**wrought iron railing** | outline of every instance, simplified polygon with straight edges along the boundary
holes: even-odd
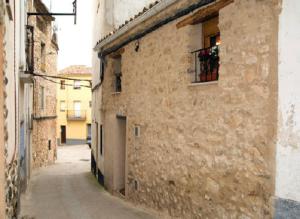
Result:
[[[122,90],[122,73],[115,73],[115,92],[121,92]]]
[[[195,77],[194,75],[193,83],[200,83],[213,81],[217,81],[219,77],[219,47],[217,46],[213,46],[213,47],[201,49],[199,50],[193,51],[192,54],[194,54],[195,62]]]
[[[67,110],[67,119],[70,120],[86,120],[86,110]]]

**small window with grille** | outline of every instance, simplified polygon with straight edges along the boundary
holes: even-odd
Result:
[[[114,82],[115,88],[115,92],[121,92],[122,90],[122,77],[121,66],[122,58],[120,54],[119,56],[115,57],[114,60],[113,66],[114,70],[115,84]]]

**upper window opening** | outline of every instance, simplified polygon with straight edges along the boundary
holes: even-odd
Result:
[[[100,58],[100,81],[102,81],[104,77],[105,65],[105,63],[104,58]]]
[[[41,71],[45,72],[46,70],[46,47],[45,43],[42,42],[41,45]]]
[[[74,83],[74,84],[73,88],[76,89],[80,89],[81,87],[81,82],[79,80],[75,80]]]
[[[219,77],[219,46],[221,42],[220,32],[218,26],[218,16],[202,23],[202,48],[196,50],[192,52],[195,62],[194,66],[195,66],[193,82],[196,83],[208,82],[213,81],[217,81]]]
[[[61,80],[60,83],[60,89],[63,90],[65,89],[65,80]]]
[[[42,111],[45,107],[45,88],[42,86],[40,86],[40,108]]]
[[[115,79],[115,92],[121,92],[122,90],[122,76],[121,67],[122,59],[121,55],[120,55],[115,58],[114,59],[113,67],[114,71]]]
[[[66,110],[66,102],[64,101],[60,101],[60,111],[63,112]]]

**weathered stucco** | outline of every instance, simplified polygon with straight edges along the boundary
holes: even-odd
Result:
[[[19,2],[8,2],[4,8],[3,27],[4,38],[3,39],[3,59],[4,69],[3,73],[4,81],[3,79],[4,90],[3,94],[4,100],[3,110],[4,120],[4,130],[5,162],[5,202],[6,207],[5,210],[6,218],[12,218],[16,217],[18,212],[19,192],[19,178],[18,174],[19,162],[18,158],[19,132],[18,127],[19,123],[18,112],[17,114],[18,105],[19,79],[18,81],[19,58],[16,54],[18,51],[17,43],[19,39],[19,36],[15,30],[19,27],[19,13],[14,14],[14,10],[18,11],[20,6]],[[8,7],[11,9],[14,20],[9,19]]]
[[[4,53],[3,44],[3,33],[4,29],[3,20],[4,13],[3,6],[3,2],[4,1],[0,0],[0,175],[0,218],[5,218],[5,211],[6,207],[5,202],[5,159],[4,132],[4,119],[3,115],[4,97],[4,84],[3,75],[4,71],[3,66],[4,62],[3,57]]]
[[[104,128],[104,161],[111,168],[104,168],[108,189],[113,190],[113,168],[116,149],[112,143],[117,136],[110,132],[115,127],[116,115],[126,116],[127,122],[126,163],[126,193],[129,200],[162,211],[167,211],[171,216],[185,218],[271,218],[274,190],[275,143],[277,119],[277,48],[278,2],[273,0],[261,1],[250,1],[236,0],[219,12],[219,25],[221,36],[220,58],[221,64],[219,83],[190,86],[190,73],[193,66],[193,58],[190,53],[196,43],[195,26],[186,26],[177,30],[176,25],[181,19],[168,24],[140,39],[139,52],[135,51],[135,41],[126,46],[122,55],[122,93],[114,93],[113,59],[108,56],[102,93],[98,91],[99,99],[103,98],[102,104],[94,109],[100,110]],[[195,1],[181,2],[167,9],[164,13],[171,14],[173,10]],[[141,137],[134,137],[135,126],[140,126]],[[143,28],[142,25],[119,39],[124,39],[133,32]],[[163,13],[152,19],[164,17]],[[118,40],[106,47],[117,44]],[[151,23],[151,19],[143,25]]]
[[[290,212],[289,218],[295,217],[297,211],[299,218],[300,208],[300,125],[300,108],[299,104],[300,98],[300,90],[299,86],[300,80],[299,74],[300,62],[299,42],[300,38],[300,30],[295,27],[299,24],[300,20],[299,12],[300,8],[300,1],[293,2],[285,0],[282,3],[282,9],[279,22],[279,70],[278,74],[279,82],[278,95],[279,99],[278,104],[278,130],[277,145],[276,168],[276,195],[279,199],[283,199],[293,204],[289,207],[288,203],[284,204],[284,200],[278,200],[278,205],[283,217],[288,218],[287,212]],[[286,204],[288,207],[283,211],[282,206]],[[295,205],[299,209],[293,212],[292,209],[296,209]]]

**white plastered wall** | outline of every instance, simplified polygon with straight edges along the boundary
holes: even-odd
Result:
[[[15,35],[14,28],[16,28],[16,32],[20,28],[19,23],[19,13],[16,13],[14,19],[15,20],[9,20],[8,16],[5,16],[5,24],[6,28],[4,40],[6,42],[5,47],[6,54],[5,58],[7,63],[5,70],[8,83],[6,87],[6,92],[8,96],[6,100],[6,104],[8,111],[7,125],[8,133],[7,159],[7,162],[12,162],[13,156],[17,153],[18,139],[18,129],[15,127],[18,126],[18,113],[15,112],[18,108],[17,102],[18,98],[18,92],[19,80],[18,76],[19,70],[19,61],[18,63],[19,58],[18,53],[19,55],[19,48],[18,50],[20,40],[18,34]],[[19,10],[19,2],[17,1],[15,2],[16,12],[20,11]],[[14,11],[14,7],[13,2],[10,2],[12,12]]]
[[[300,1],[295,1],[283,0],[279,23],[279,43],[278,41],[279,53],[278,61],[279,65],[278,74],[279,88],[278,95],[279,99],[278,116],[278,135],[277,144],[276,167],[276,196],[280,198],[300,201],[300,42],[300,30],[299,26],[300,22]]]

